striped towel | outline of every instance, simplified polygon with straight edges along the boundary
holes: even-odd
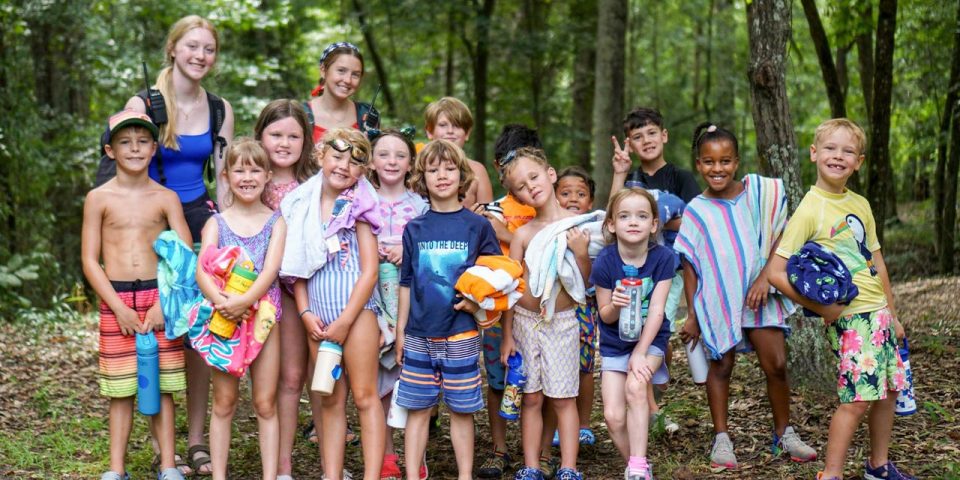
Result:
[[[506,256],[498,255],[487,255],[478,257],[475,265],[467,269],[458,279],[454,288],[466,298],[478,304],[482,308],[475,313],[479,328],[488,328],[498,321],[502,312],[509,310],[521,298],[526,287],[523,277],[523,267],[519,262]]]

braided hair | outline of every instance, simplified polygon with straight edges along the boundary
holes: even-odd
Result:
[[[692,147],[692,154],[694,159],[698,158],[701,145],[708,142],[727,140],[732,144],[735,153],[739,156],[739,150],[738,141],[735,135],[731,132],[710,122],[702,122],[694,129]]]

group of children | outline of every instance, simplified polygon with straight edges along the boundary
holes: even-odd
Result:
[[[495,170],[508,195],[496,201],[464,153],[472,124],[468,108],[456,99],[444,98],[426,108],[427,143],[418,153],[409,131],[385,129],[369,136],[355,129],[334,128],[311,147],[312,130],[302,107],[293,100],[274,100],[259,115],[253,138],[238,138],[229,146],[219,180],[228,188],[218,213],[203,228],[195,283],[217,314],[235,323],[252,322],[266,303],[279,307],[258,338],[263,348],[249,363],[264,479],[289,478],[295,421],[282,412],[296,411],[305,378],[312,376],[320,341],[341,344],[344,375],[327,397],[310,392],[325,479],[344,478],[347,392],[351,391],[362,431],[363,479],[403,478],[386,417],[394,387],[397,405],[409,410],[404,435],[405,479],[427,478],[425,455],[434,407],[446,402],[459,479],[474,478],[474,414],[486,406],[494,451],[475,472],[481,478],[497,478],[514,469],[516,479],[579,479],[578,447],[596,441],[590,427],[594,366],[600,369],[603,411],[610,437],[624,460],[626,480],[654,478],[647,456],[649,429],[670,357],[669,340],[680,294],[690,308],[679,335],[684,342],[703,343],[710,358],[707,389],[716,436],[710,456],[713,467],[738,467],[727,425],[727,402],[735,352],[756,348],[773,414],[773,451],[804,463],[817,457],[789,423],[790,395],[786,367],[787,318],[800,304],[822,316],[838,359],[840,404],[831,421],[823,479],[842,478],[845,455],[857,426],[870,405],[871,448],[865,479],[906,479],[887,458],[896,390],[904,389],[903,368],[895,343],[902,334],[868,203],[844,186],[863,161],[864,133],[845,118],[827,121],[818,128],[810,152],[819,177],[788,223],[783,182],[754,175],[737,178],[738,144],[733,133],[708,123],[694,133],[693,154],[707,189],[700,192],[691,174],[664,161],[663,148],[669,137],[657,110],[642,108],[629,113],[624,123],[624,147],[614,138],[614,184],[606,211],[593,211],[594,184],[588,173],[576,166],[556,173],[533,130],[517,124],[505,127],[495,146]],[[174,194],[146,176],[159,131],[146,115],[126,110],[110,118],[107,154],[117,162],[117,177],[86,196],[83,229],[83,270],[100,299],[100,391],[110,398],[110,480],[125,478],[124,457],[132,422],[136,379],[134,332],[158,332],[162,411],[151,419],[161,480],[182,478],[174,457],[173,392],[184,389],[183,341],[165,337],[153,241],[169,228],[187,245],[194,244]],[[786,261],[808,241],[815,241],[843,258],[861,292],[849,305],[819,305],[798,294],[786,272]],[[487,329],[477,326],[479,305],[454,288],[461,276],[481,258],[507,257],[524,268],[515,304]],[[213,478],[226,478],[233,416],[237,408],[239,376],[211,364],[214,396],[209,435]],[[497,415],[505,386],[505,363],[517,351],[526,371],[521,410],[522,462],[517,467],[507,452],[505,421]],[[258,275],[244,293],[228,291],[208,272],[205,253],[240,246]],[[639,301],[644,320],[638,337],[620,335],[621,312]],[[626,278],[641,280],[639,298],[623,287]],[[631,174],[631,153],[641,158],[640,168]],[[549,455],[554,442],[560,447],[559,463]],[[484,401],[481,362],[486,375],[487,397]]]

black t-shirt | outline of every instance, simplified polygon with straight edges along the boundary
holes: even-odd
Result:
[[[649,188],[663,190],[678,196],[686,203],[693,199],[703,191],[697,183],[691,171],[677,167],[671,163],[667,163],[652,175],[646,175],[640,167],[629,173],[626,182],[632,181],[639,182],[645,185]]]

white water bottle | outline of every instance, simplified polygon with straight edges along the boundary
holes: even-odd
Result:
[[[898,396],[896,400],[895,413],[899,416],[906,416],[916,413],[916,402],[914,394],[914,385],[912,371],[909,361],[909,352],[908,341],[904,337],[903,344],[899,351],[904,366],[906,377],[906,381],[908,388],[902,391],[898,392]]]
[[[342,373],[341,367],[342,347],[337,343],[330,341],[324,341],[319,345],[317,358],[313,377],[311,385],[311,389],[324,396],[332,394],[336,382],[340,377]]]
[[[396,380],[391,396],[391,400],[387,418],[387,425],[396,429],[401,429],[405,428],[408,413],[408,409],[397,404],[400,380]]]
[[[697,341],[695,346],[693,342],[684,343],[684,348],[687,354],[690,371],[694,383],[700,385],[706,382],[708,370],[708,364],[702,341]]]

